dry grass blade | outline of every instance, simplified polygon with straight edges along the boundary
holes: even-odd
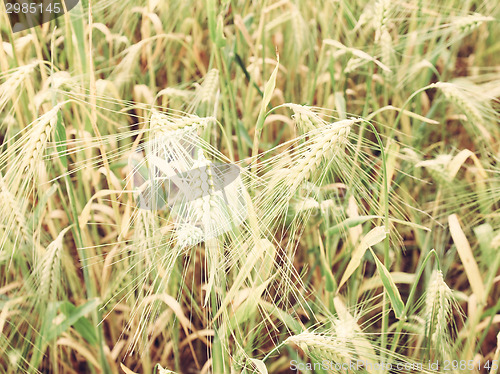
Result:
[[[456,214],[448,216],[448,221],[451,234],[461,260],[463,264],[472,289],[477,298],[480,303],[484,303],[486,294],[483,281],[477,264],[475,260],[469,243],[461,227]]]
[[[358,246],[354,250],[351,256],[351,259],[346,268],[339,284],[338,288],[339,290],[342,286],[350,277],[359,266],[362,258],[368,248],[382,241],[386,237],[387,233],[385,227],[381,226],[373,229],[364,236]]]

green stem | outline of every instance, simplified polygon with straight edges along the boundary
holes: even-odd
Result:
[[[403,327],[403,323],[406,319],[408,312],[414,298],[419,281],[424,271],[426,264],[431,257],[431,255],[435,255],[438,270],[441,270],[439,259],[438,255],[433,248],[427,255],[421,265],[417,276],[414,281],[408,298],[403,311],[402,317],[398,322],[394,336],[394,339],[391,348],[390,352],[395,352],[396,347],[399,341],[400,333]]]
[[[386,232],[389,230],[389,207],[388,202],[389,196],[388,185],[389,183],[387,175],[386,162],[386,155],[382,141],[374,125],[371,122],[363,121],[371,127],[376,137],[380,149],[382,162],[384,205],[384,224]],[[383,298],[382,323],[381,346],[381,352],[385,351],[387,343],[388,320],[387,305],[387,297],[384,291]],[[384,240],[384,265],[389,271],[390,267],[390,260],[389,247],[390,249],[389,235],[387,234]],[[381,353],[381,362],[384,358]]]

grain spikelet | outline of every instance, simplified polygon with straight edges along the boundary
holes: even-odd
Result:
[[[425,302],[425,333],[436,353],[441,358],[445,358],[448,353],[448,348],[451,346],[449,326],[452,310],[452,291],[444,281],[442,271],[436,270],[433,274],[429,285],[427,291]]]
[[[447,99],[463,112],[466,116],[471,125],[471,129],[478,131],[485,140],[489,142],[491,141],[491,135],[487,128],[488,125],[483,114],[485,112],[486,116],[489,111],[473,92],[468,92],[463,88],[456,84],[447,82],[437,82],[432,86],[439,88],[443,93]]]
[[[375,27],[375,42],[380,42],[381,39],[384,33],[387,32],[387,22],[388,24],[391,8],[391,0],[379,0],[375,3],[374,14],[374,18],[373,22]]]
[[[299,187],[310,181],[314,183],[321,179],[330,168],[338,169],[339,165],[344,165],[346,161],[343,153],[351,127],[356,120],[348,119],[339,121],[320,127],[308,132],[300,138],[305,140],[291,153],[290,158],[280,156],[265,175],[265,179],[269,181],[262,195],[262,201],[257,204],[267,213],[263,216],[262,225],[267,228],[273,226],[278,218],[288,210],[289,203]]]
[[[285,344],[290,344],[292,343],[298,346],[310,357],[318,361],[327,360],[334,362],[345,362],[354,361],[352,354],[354,353],[343,343],[343,339],[338,339],[334,336],[330,336],[322,334],[305,331],[297,335],[291,336],[285,340]]]
[[[54,73],[50,75],[46,81],[44,81],[42,89],[35,95],[34,100],[35,106],[38,110],[42,104],[51,102],[53,95],[52,96],[53,91],[60,90],[67,90],[71,91],[75,84],[75,81],[71,74],[66,71],[60,71]]]
[[[21,91],[20,88],[23,83],[30,74],[34,71],[35,67],[39,65],[38,61],[22,66],[12,71],[5,75],[0,75],[0,79],[7,75],[7,78],[4,83],[0,87],[0,113],[4,111],[6,105],[9,99],[13,99],[16,94]]]
[[[138,58],[141,50],[144,45],[149,41],[147,39],[132,45],[122,52],[123,58],[113,71],[110,81],[111,80],[114,82],[118,82],[121,87],[133,77],[133,72],[137,65]]]
[[[61,267],[61,260],[63,248],[63,240],[64,236],[71,227],[71,226],[61,231],[55,240],[49,244],[44,255],[43,256],[38,267],[37,272],[39,279],[39,294],[40,300],[47,301],[53,301],[57,300],[58,294],[58,290],[61,285],[60,279],[61,273],[60,269]]]
[[[345,71],[350,72],[354,70],[360,66],[368,62],[372,62],[374,63],[383,70],[389,72],[391,71],[389,67],[372,56],[362,50],[352,47],[348,47],[336,40],[326,39],[322,41],[325,44],[336,48],[339,50],[333,55],[336,57],[346,53],[351,53],[354,57],[350,59],[346,67]]]
[[[391,11],[391,0],[378,0],[375,5],[374,12],[374,21],[373,19],[375,30],[375,43],[379,44],[381,49],[381,60],[384,65],[391,68],[394,55],[392,39],[388,27]],[[390,76],[391,71],[383,70],[387,80]]]
[[[60,103],[31,123],[25,132],[0,158],[0,170],[5,170],[4,175],[4,182],[8,187],[9,191],[13,194],[20,203],[20,207],[24,207],[24,202],[30,190],[29,183],[31,183],[46,149],[51,132],[57,121],[57,113],[64,103]],[[23,208],[21,214],[25,213]]]
[[[342,373],[347,372],[364,373],[374,374],[385,371],[385,369],[399,367],[402,372],[417,372],[430,373],[426,370],[421,362],[413,361],[407,357],[372,345],[351,317],[351,319],[336,319],[332,321],[334,327],[330,333],[319,333],[306,331],[290,337],[285,340],[284,344],[294,344],[300,347],[312,360],[310,368],[330,369],[326,372]]]
[[[292,27],[293,31],[291,34],[293,38],[293,43],[286,43],[291,45],[289,49],[295,57],[295,62],[299,58],[301,54],[307,46],[308,39],[310,41],[309,29],[307,24],[302,15],[300,10],[297,6],[293,5],[290,11],[290,20]]]
[[[215,115],[218,102],[219,88],[219,71],[216,69],[210,69],[205,76],[201,85],[198,85],[193,99],[187,110],[190,113],[196,113],[200,115],[209,115],[213,113]]]
[[[178,135],[182,135],[185,131],[202,129],[215,122],[215,117],[200,117],[193,115],[178,117],[169,116],[157,111],[153,111],[150,121],[151,130],[161,133],[168,133],[174,135],[173,132],[177,130],[183,130],[175,133]]]
[[[21,242],[29,242],[31,238],[26,220],[22,212],[23,210],[19,206],[14,195],[9,191],[8,187],[4,182],[3,178],[0,174],[0,200],[2,203],[0,210],[2,217],[8,217],[7,219],[3,218],[7,228],[14,227],[15,236],[16,241],[19,234]],[[0,249],[2,248],[4,239],[1,240]]]
[[[381,58],[382,63],[390,68],[393,66],[394,56],[394,50],[392,46],[392,38],[388,30],[383,30],[380,39],[380,44],[382,53]],[[384,70],[384,75],[385,73],[386,78],[391,77],[391,71]]]
[[[477,28],[485,22],[490,22],[495,20],[495,18],[490,16],[484,16],[478,13],[474,13],[469,15],[457,17],[454,18],[451,23],[452,27],[456,29],[458,32],[462,33],[467,34],[471,32]]]
[[[154,114],[152,120],[152,126],[160,131],[153,133],[154,139],[149,143],[146,160],[150,165],[150,176],[152,176],[152,188],[165,188],[167,194],[165,201],[171,206],[171,216],[175,221],[176,226],[179,230],[182,246],[196,244],[202,238],[212,238],[230,230],[235,225],[239,225],[247,215],[243,196],[243,185],[238,175],[232,180],[228,179],[226,173],[238,173],[236,166],[226,170],[223,165],[215,171],[216,165],[207,159],[200,145],[201,140],[196,133],[196,129],[207,126],[211,119],[192,116],[186,117],[178,120],[166,118],[162,115]],[[184,233],[192,234],[190,240]]]
[[[292,118],[299,129],[301,131],[304,133],[315,129],[321,126],[326,125],[326,122],[319,117],[311,108],[307,106],[290,103],[283,105],[293,110],[294,114],[293,113]]]
[[[37,163],[42,157],[51,133],[56,121],[56,117],[59,107],[55,107],[38,119],[36,124],[33,128],[32,137],[31,139],[24,148],[26,159],[24,167],[25,170],[30,168],[34,169]]]
[[[291,185],[291,189],[295,190],[302,181],[309,179],[313,172],[318,169],[322,161],[334,158],[337,153],[341,152],[347,141],[351,125],[355,122],[352,120],[344,120],[336,122],[325,127],[311,132],[312,138],[308,145],[309,149],[302,154],[295,165],[291,168],[287,178]]]

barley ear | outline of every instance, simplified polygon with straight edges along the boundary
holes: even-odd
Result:
[[[58,294],[58,290],[61,284],[60,280],[61,272],[60,270],[61,266],[61,260],[63,249],[63,240],[64,236],[71,227],[71,225],[60,232],[56,239],[47,246],[46,251],[40,262],[37,272],[39,279],[39,298],[43,301],[53,301],[57,300]]]
[[[2,176],[0,174],[0,200],[5,205],[0,208],[0,212],[2,213],[2,217],[9,217],[6,221],[6,227],[9,228],[13,225],[14,237],[17,242],[18,236],[21,243],[30,243],[32,236],[21,207],[18,203],[16,198],[10,191]],[[2,248],[4,239],[2,239],[0,245],[0,249]]]
[[[320,361],[324,360],[328,360],[332,362],[348,362],[352,360],[351,352],[342,341],[333,336],[328,336],[321,334],[306,331],[297,335],[291,336],[285,340],[285,344],[289,344],[292,343],[300,347],[304,352],[307,355],[313,359]]]
[[[317,114],[309,107],[297,104],[290,103],[283,105],[290,108],[295,113],[291,116],[300,131],[304,133],[313,130],[326,124],[326,122],[320,118],[318,114]]]
[[[441,271],[437,270],[433,274],[429,285],[427,291],[425,302],[425,335],[428,340],[428,348],[435,348],[435,353],[442,359],[446,358],[448,353],[448,349],[451,345],[450,332],[448,326],[452,316],[452,300],[453,296],[451,290],[445,282]]]

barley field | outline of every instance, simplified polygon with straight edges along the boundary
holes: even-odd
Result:
[[[0,373],[87,373],[91,374],[248,373],[500,373],[500,6],[496,0],[252,0],[83,0],[63,15],[39,26],[14,33],[3,2],[0,11]]]

